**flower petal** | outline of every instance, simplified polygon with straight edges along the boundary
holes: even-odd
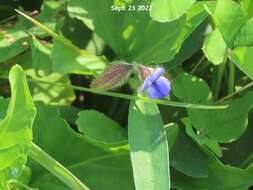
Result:
[[[164,77],[159,77],[156,81],[156,82],[151,85],[153,86],[150,86],[147,90],[149,97],[154,99],[163,98],[169,95],[169,94],[171,90],[171,82],[167,79]]]
[[[144,81],[144,82],[140,90],[142,93],[144,91],[152,85],[152,83],[149,79],[149,77],[147,77]]]
[[[148,77],[146,77],[150,79],[149,80],[153,83],[165,72],[164,68],[160,67],[158,68]]]

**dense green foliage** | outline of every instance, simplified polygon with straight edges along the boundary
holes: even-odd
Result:
[[[166,190],[170,189],[187,190],[246,190],[253,186],[253,119],[251,109],[253,102],[253,7],[253,0],[219,0],[215,1],[187,0],[32,0],[28,1],[0,1],[0,190],[24,190],[28,189],[55,190],[135,190]],[[166,72],[165,76],[172,82],[172,89],[169,97],[159,100],[151,99],[142,94],[139,89],[143,82],[140,71],[145,68],[150,71],[159,66],[165,68]]]

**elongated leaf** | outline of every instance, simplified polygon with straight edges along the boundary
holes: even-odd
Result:
[[[153,20],[160,22],[170,22],[177,19],[187,12],[187,11],[193,4],[196,0],[152,0],[150,14]]]
[[[129,112],[128,127],[128,131],[130,148],[130,152],[134,175],[135,184],[136,190],[158,190],[166,190],[170,189],[169,159],[168,148],[168,144],[166,138],[165,132],[160,114],[156,104],[150,103],[145,103],[142,101],[133,101],[130,105]]]
[[[252,17],[253,15],[253,1],[249,0],[243,0],[242,2],[242,6],[245,11],[247,12],[249,17]]]
[[[9,76],[11,87],[12,94],[11,99],[6,115],[4,119],[0,121],[0,180],[0,189],[6,189],[6,185],[9,180],[17,178],[20,174],[26,162],[27,156],[27,152],[31,144],[32,138],[32,128],[33,122],[35,115],[35,108],[29,90],[25,76],[24,72],[20,66],[14,66],[11,70]]]

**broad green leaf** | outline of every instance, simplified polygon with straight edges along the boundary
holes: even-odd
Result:
[[[172,146],[171,144],[170,147],[170,163],[174,168],[183,173],[186,175],[194,177],[207,177],[208,175],[208,170],[204,154],[197,145],[193,142],[191,138],[187,136],[181,128],[176,125],[171,125],[165,127],[168,142],[172,141],[171,140],[171,139],[175,139]]]
[[[71,18],[75,18],[83,22],[89,29],[94,30],[94,26],[92,22],[92,20],[88,15],[87,9],[86,11],[82,6],[84,5],[82,5],[82,1],[70,1],[70,3],[67,8],[68,13]]]
[[[90,18],[92,18],[96,33],[112,48],[119,58],[123,59],[129,62],[133,62],[136,61],[144,64],[159,63],[165,62],[173,59],[173,58],[179,50],[185,39],[204,21],[208,14],[204,10],[202,2],[198,3],[191,8],[187,13],[188,14],[173,22],[163,23],[154,22],[150,17],[148,11],[126,11],[119,13],[111,10],[111,6],[113,5],[113,0],[103,1],[97,1],[89,0],[85,1],[77,0],[71,0],[69,6],[73,4],[79,4],[82,9],[87,11]],[[148,3],[144,0],[134,0],[132,4],[143,5]]]
[[[11,91],[12,93],[10,103],[6,115],[0,122],[0,139],[2,139],[0,143],[0,189],[6,189],[6,184],[9,180],[18,178],[20,175],[25,163],[27,159],[27,152],[31,144],[32,138],[32,128],[33,122],[35,115],[35,109],[25,76],[24,72],[20,66],[16,65],[10,70],[9,78],[11,86]]]
[[[241,28],[236,36],[234,44],[234,46],[253,46],[253,18],[252,18],[248,20]]]
[[[56,39],[54,42],[52,53],[53,69],[55,72],[64,73],[86,74],[94,74],[102,72],[105,69],[106,63],[105,59],[93,55],[89,55],[85,54],[83,55],[76,51],[70,48],[66,48],[66,47],[63,43]]]
[[[181,64],[188,59],[197,51],[200,49],[203,42],[203,39],[205,35],[205,33],[207,22],[203,22],[194,32],[190,34],[190,35],[184,42],[180,50],[177,54],[172,61],[165,65],[163,66],[169,70],[170,68]]]
[[[242,6],[243,8],[247,13],[249,17],[253,17],[253,1],[251,0],[242,0]]]
[[[205,134],[198,131],[196,133],[193,127],[189,118],[182,118],[181,120],[182,122],[185,126],[185,130],[187,134],[201,146],[205,145],[211,150],[219,157],[221,158],[222,156],[222,152],[221,148],[217,142],[213,139],[212,139]]]
[[[225,60],[227,53],[227,48],[228,50],[226,43],[223,38],[218,29],[215,29],[215,30],[206,36],[202,49],[205,55],[209,61],[215,65],[219,65],[220,64]]]
[[[149,103],[141,101],[131,101],[129,109],[128,128],[128,132],[131,158],[133,169],[136,190],[155,190],[157,189],[162,190],[166,190],[170,189],[169,159],[168,145],[163,124],[158,108],[155,103]]]
[[[32,65],[34,60],[32,59],[31,52],[26,52],[28,53],[23,54],[17,58],[16,63],[24,66],[26,75],[29,76],[29,84],[32,96],[35,101],[41,101],[47,104],[56,105],[68,105],[72,103],[75,99],[75,94],[73,89],[71,88],[65,87],[71,83],[69,78],[68,77],[68,76],[56,73],[53,73],[49,75],[45,76],[40,76],[36,75],[35,70],[34,70]],[[56,83],[60,83],[63,85],[56,85]],[[43,82],[38,82],[41,81]]]
[[[248,165],[252,163],[252,146],[251,146],[253,143],[253,129],[252,127],[248,127],[244,134],[236,141],[235,142],[224,145],[226,149],[226,151],[224,151],[223,158],[224,162],[229,164],[230,165],[244,168],[248,166]],[[248,126],[252,126],[253,122],[253,117],[252,113],[249,113],[249,122]]]
[[[94,110],[84,110],[78,113],[79,116],[76,123],[77,123],[79,131],[83,133],[86,137],[98,143],[113,145],[114,144],[118,144],[123,143],[127,141],[126,135],[126,131],[117,123],[108,117],[101,113]]]
[[[252,65],[253,53],[253,47],[238,47],[234,49],[233,49],[231,57],[232,60],[240,70],[246,74],[252,81],[253,79],[253,69]]]
[[[246,18],[247,18],[244,12],[239,4],[232,0],[218,0],[217,3],[216,7],[212,16],[216,26],[219,30],[225,41],[230,48],[233,44],[234,39],[241,26],[246,22]]]
[[[37,75],[44,76],[52,73],[52,67],[51,52],[51,48],[52,50],[51,44],[45,41],[44,40],[44,44],[34,37],[33,38],[30,43],[32,56],[33,61],[33,65]]]
[[[207,162],[208,166],[208,174],[209,174],[207,178],[196,178],[188,177],[184,175],[181,173],[174,171],[170,172],[172,173],[172,186],[177,189],[184,190],[229,190],[244,190],[249,188],[253,183],[252,179],[253,173],[253,167],[250,167],[246,169],[242,169],[223,164],[215,158],[214,157],[213,155],[209,155],[209,158]]]
[[[13,30],[1,30],[0,28],[0,63],[8,60],[9,59],[14,57],[26,50],[29,46],[28,45],[28,39],[29,35],[23,31]]]
[[[249,92],[240,98],[223,102],[229,105],[228,109],[218,110],[199,110],[187,109],[188,114],[191,121],[191,125],[196,129],[199,134],[206,135],[210,137],[219,142],[223,142],[225,143],[233,141],[240,137],[247,127],[248,116],[248,112],[253,102],[252,97],[252,92]],[[212,95],[208,86],[204,81],[196,77],[186,74],[182,74],[177,77],[174,82],[173,87],[173,93],[179,98],[181,98],[188,102],[199,102],[208,104],[212,104]]]
[[[187,12],[188,8],[189,10],[196,0],[152,0],[150,14],[153,20],[160,22],[170,22],[177,19]]]
[[[61,118],[55,108],[39,103],[36,105],[37,113],[34,125],[34,142],[73,173],[77,177],[85,183],[90,189],[95,190],[107,189],[114,190],[134,190],[134,186],[129,153],[120,151],[115,153],[108,152],[94,145],[90,144],[84,136],[77,133],[67,124],[65,120]],[[71,190],[62,183],[55,177],[50,174],[36,163],[30,161],[30,165],[32,168],[32,177],[31,186],[39,188],[41,190],[58,189]],[[58,147],[64,147],[64,149]]]

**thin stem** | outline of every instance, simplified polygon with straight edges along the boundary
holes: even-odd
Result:
[[[5,19],[1,21],[0,20],[0,24],[4,24],[4,23],[9,21],[15,18],[16,16],[17,15],[14,15],[10,16],[10,17]]]
[[[198,68],[205,59],[205,55],[203,55],[198,62],[190,72],[190,74],[193,74]]]
[[[251,82],[238,90],[239,91],[236,91],[222,98],[216,102],[216,104],[221,103],[221,102],[230,98],[244,91],[253,86],[253,81]]]
[[[68,170],[58,162],[36,145],[34,144],[33,143],[28,154],[30,157],[41,165],[57,177],[72,189],[75,190],[88,190],[90,189],[86,186],[77,178]]]
[[[30,21],[36,26],[38,27],[45,32],[55,39],[59,41],[65,45],[66,46],[72,49],[77,52],[81,55],[88,55],[90,54],[86,51],[81,49],[74,45],[68,40],[62,37],[53,31],[48,28],[44,25],[39,22],[31,17],[23,13],[16,9],[15,10],[15,11]]]
[[[231,62],[229,62],[229,72],[228,87],[228,94],[229,94],[233,93],[234,89],[235,75],[235,65]]]
[[[225,68],[227,61],[227,59],[225,59],[221,65],[220,65],[218,69],[216,78],[215,82],[214,91],[214,99],[216,100],[218,98],[220,90],[222,80]]]
[[[35,189],[28,186],[24,184],[19,182],[20,181],[14,180],[13,180],[9,183],[12,184],[16,184],[21,187],[23,188],[21,189],[32,190],[39,190],[37,188]]]
[[[30,80],[29,78],[26,80],[33,82],[41,83],[59,86],[64,86],[64,87],[73,89],[86,92],[102,95],[114,97],[128,100],[132,100],[136,101],[137,100],[141,100],[145,102],[152,102],[157,104],[170,106],[175,107],[189,108],[202,109],[223,109],[227,108],[227,105],[211,106],[213,105],[205,105],[186,103],[177,102],[165,100],[152,99],[140,96],[136,96],[127,94],[117,93],[107,91],[103,91],[89,88],[78,86],[68,84],[58,83],[54,83],[46,81],[38,80],[34,79]]]
[[[102,91],[100,90],[94,89],[78,86],[73,85],[69,84],[60,83],[56,83],[40,80],[31,78],[27,78],[27,82],[28,81],[32,83],[38,83],[52,85],[56,86],[60,86],[77,90],[101,95],[114,97],[128,100],[132,100],[136,101],[137,100],[141,100],[145,102],[150,102],[155,103],[160,105],[164,105],[174,107],[188,108],[199,109],[225,109],[229,106],[227,105],[207,105],[195,104],[178,102],[165,100],[153,99],[148,98],[140,96],[136,96],[127,94],[118,93],[106,91]],[[0,78],[7,79],[9,77],[1,75]]]

